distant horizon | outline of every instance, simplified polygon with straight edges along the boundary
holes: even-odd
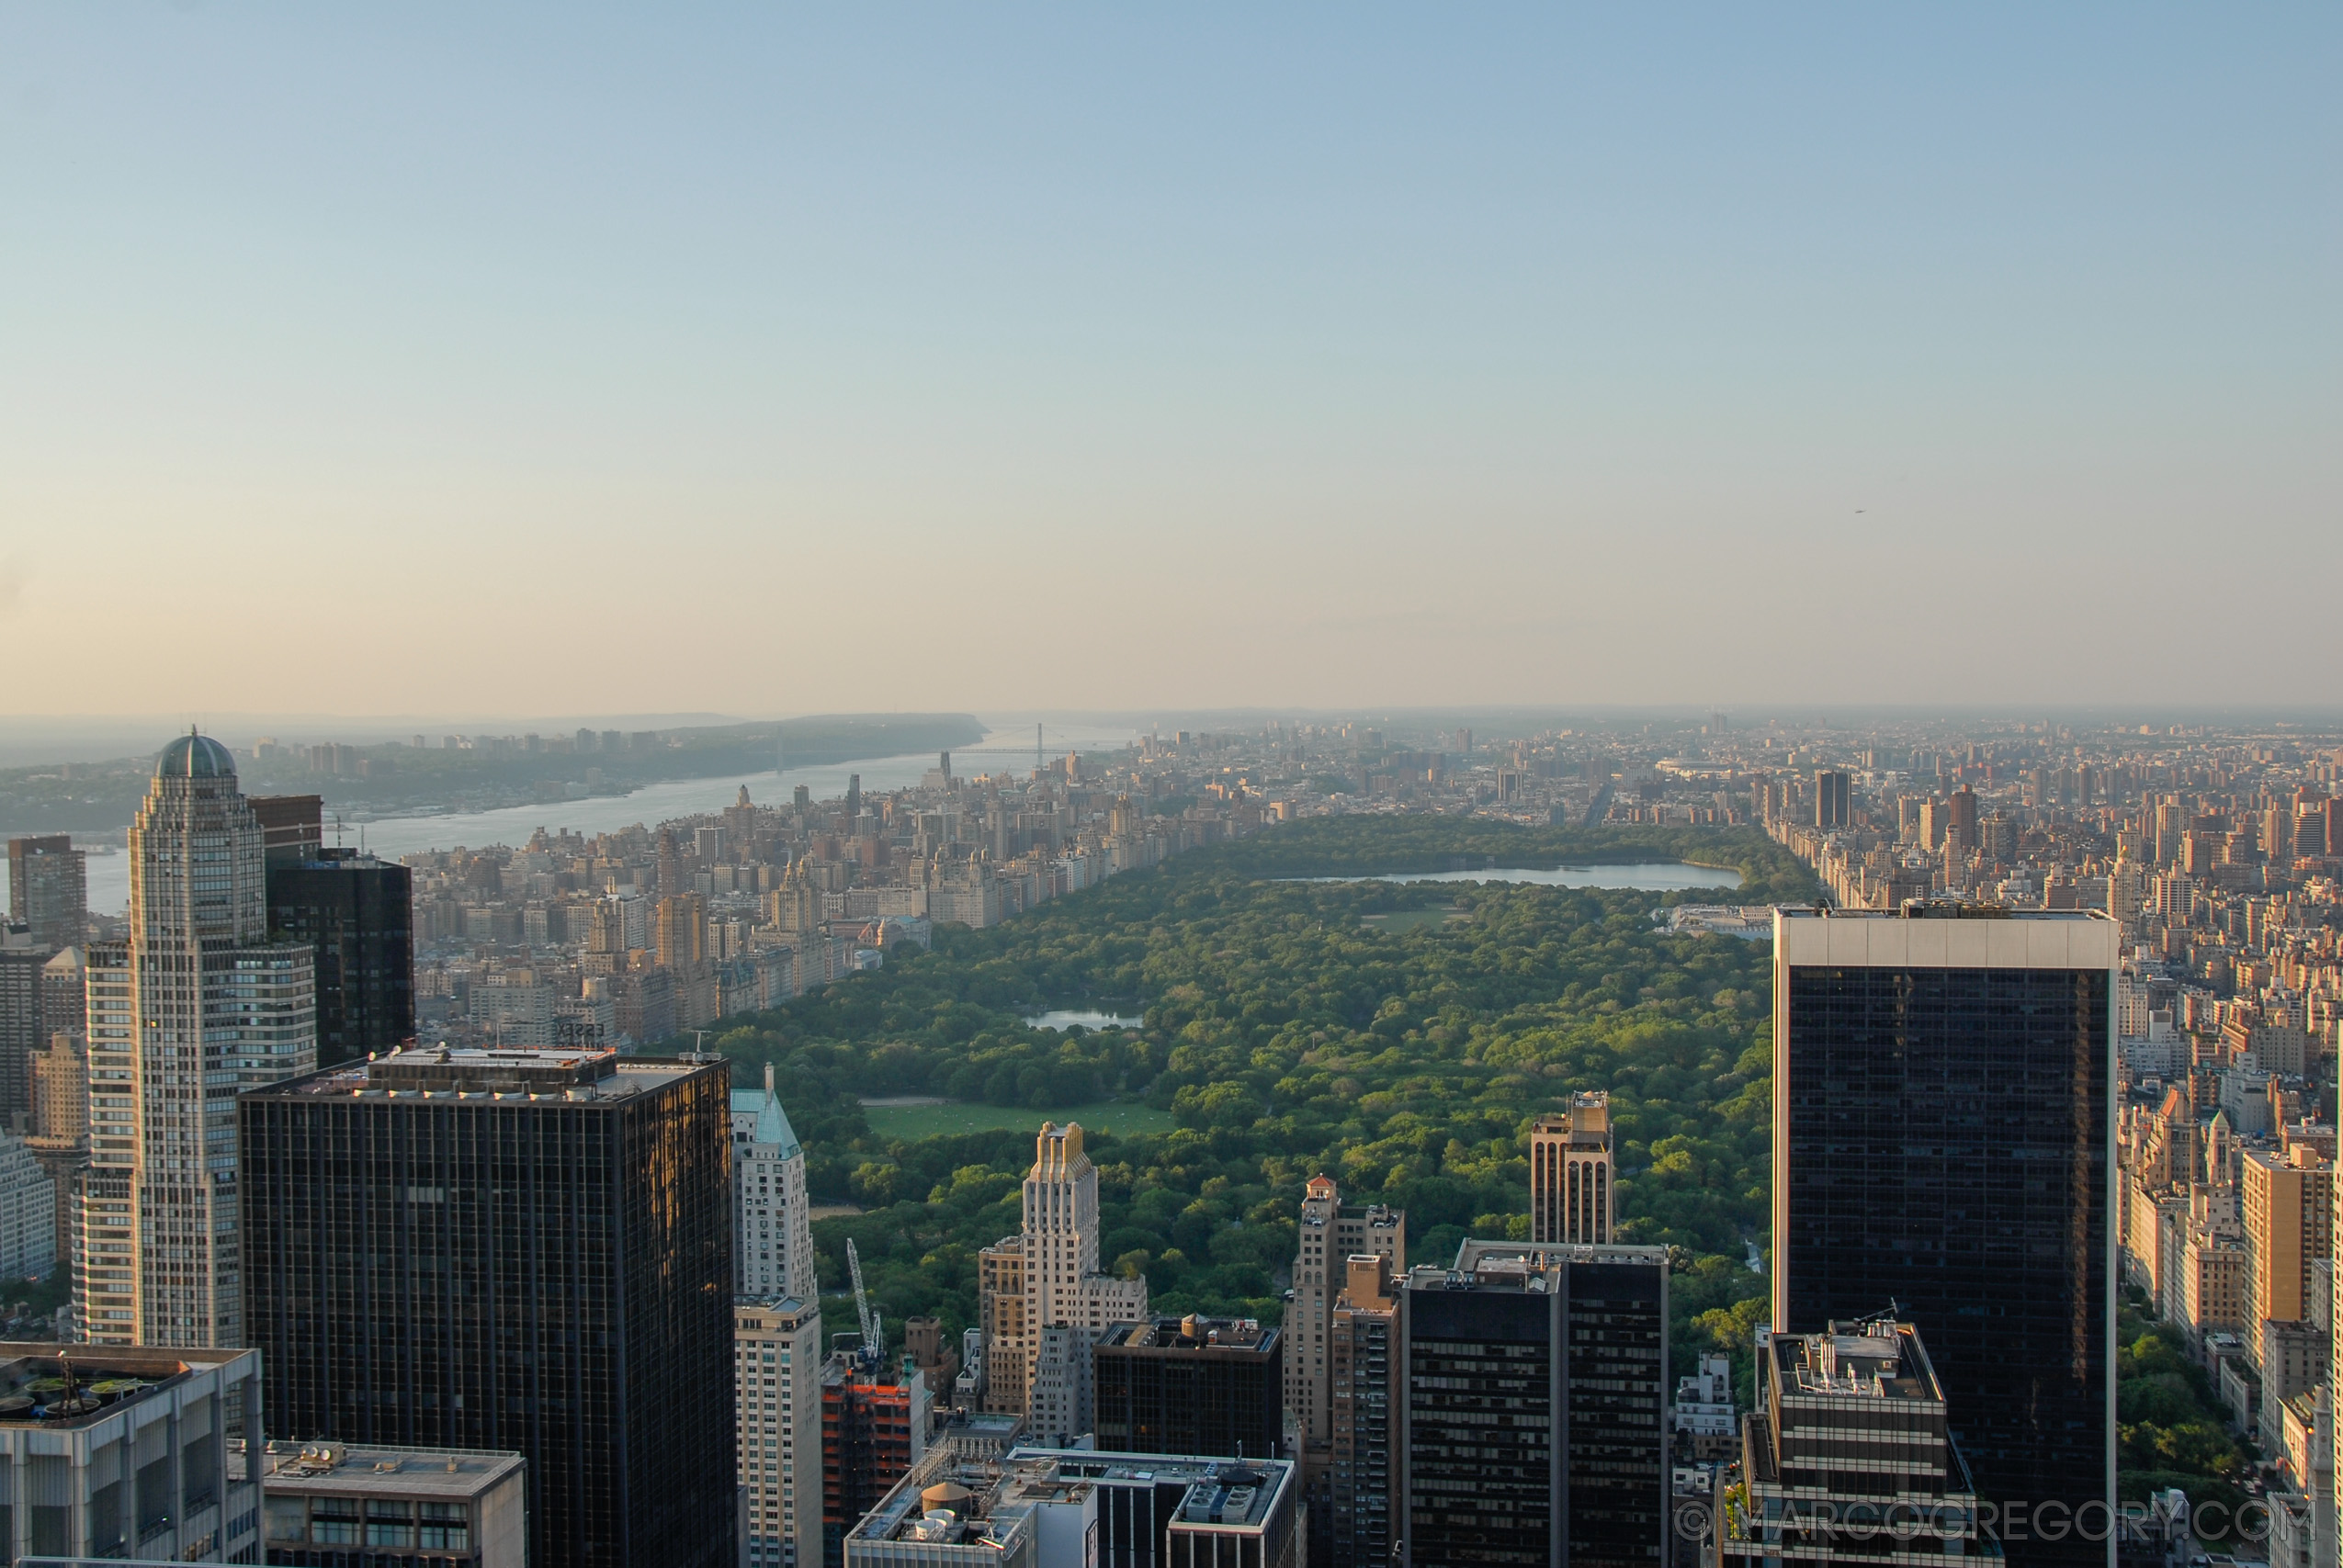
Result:
[[[1273,722],[1314,724],[1375,723],[1449,728],[1519,723],[1525,734],[1577,721],[1606,728],[1636,724],[1713,727],[1717,710],[1696,704],[1462,704],[1424,705],[1364,705],[1353,707],[1217,707],[968,711],[989,732],[977,745],[990,750],[1025,750],[1035,724],[1130,727],[1135,738],[1149,728],[1209,730],[1217,725],[1257,728]],[[2098,728],[2264,726],[2343,739],[2343,703],[2322,709],[2306,705],[1871,705],[1815,703],[1753,707],[1726,716],[1717,736],[1773,728],[1825,733],[1906,723],[1986,726],[2043,723]],[[638,730],[731,728],[827,717],[886,718],[959,710],[908,709],[794,712],[757,716],[682,712],[617,715],[220,714],[195,721],[201,731],[239,749],[277,729],[289,741],[388,745],[422,732],[432,746],[445,735],[571,734],[577,728]],[[0,715],[0,768],[119,761],[143,755],[186,731],[189,720],[156,715]],[[96,749],[63,755],[77,745]]]

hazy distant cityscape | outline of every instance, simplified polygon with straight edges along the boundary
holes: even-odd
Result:
[[[0,29],[0,1568],[2343,1568],[2343,731],[2336,93],[2343,7],[2020,6],[321,6],[17,0]]]
[[[157,1386],[152,1357],[258,1351],[202,1372],[273,1429],[317,1436],[264,1512],[209,1529],[222,1548],[336,1540],[338,1495],[440,1540],[571,1562],[600,1542],[728,1540],[727,1562],[876,1565],[939,1543],[1051,1556],[1047,1475],[1114,1488],[1160,1461],[1273,1562],[1365,1564],[1402,1538],[1477,1540],[1492,1516],[1537,1519],[1576,1555],[1768,1563],[1877,1501],[1857,1478],[1796,1483],[1806,1387],[1912,1400],[1962,1440],[1898,1495],[1949,1540],[2049,1562],[2098,1544],[2020,1525],[2019,1495],[2107,1510],[2100,1540],[2154,1554],[2209,1541],[2310,1562],[2332,1534],[2335,1066],[2343,1043],[2343,734],[2281,727],[1743,723],[1719,715],[1504,733],[1430,720],[1287,721],[1033,746],[846,761],[652,784],[599,805],[707,801],[710,807],[589,832],[561,824],[595,797],[549,790],[526,836],[397,852],[381,839],[518,821],[512,807],[335,824],[322,787],[354,765],[342,748],[180,737],[159,753],[126,850],[130,908],[106,912],[85,839],[17,835],[0,968],[0,1271],[28,1281],[14,1333],[66,1341],[119,1390]],[[1262,1196],[1243,1234],[1287,1225],[1289,1263],[1191,1277],[1177,1247],[1126,1249],[1146,1190],[1117,1162],[1106,1202],[1085,1144],[1143,1150],[1167,1102],[1175,1138],[1231,1127],[1205,1087],[1125,1092],[1040,1129],[1015,1232],[911,1286],[892,1258],[900,1170],[967,1134],[911,1129],[913,1113],[982,1126],[1008,1078],[883,1065],[905,1028],[873,986],[961,987],[1026,942],[1115,942],[1128,906],[1164,930],[1194,876],[1237,898],[1413,899],[1351,918],[1368,942],[1512,951],[1479,908],[1506,887],[1568,932],[1574,897],[1622,900],[1664,965],[1772,957],[1772,1191],[1715,1254],[1708,1222],[1671,1218],[1666,1151],[1693,1128],[1628,1074],[1512,1099],[1481,1181],[1520,1185],[1461,1232],[1395,1173],[1379,1200],[1345,1204],[1333,1172]],[[607,1212],[614,1241],[680,1201],[712,1227],[656,1288],[581,1256],[547,1276],[526,1230],[422,1237],[340,1175],[392,1160],[409,1194],[477,1183],[464,1128],[606,1105],[610,1136],[665,1154],[608,1168],[543,1144],[538,1202]],[[525,1282],[532,1333],[586,1302],[673,1322],[652,1364],[579,1359],[612,1416],[728,1385],[735,1416],[624,1462],[667,1479],[657,1521],[553,1502],[567,1475],[620,1483],[584,1427],[556,1441],[515,1423],[535,1374],[470,1307]],[[1602,1344],[1612,1382],[1564,1377],[1550,1461],[1572,1479],[1505,1488],[1470,1445],[1483,1357],[1541,1356],[1540,1304],[1584,1296],[1612,1310],[1557,1321],[1550,1348]],[[1074,1062],[1180,1063],[1195,1030],[1145,982],[1134,998],[1011,987],[1011,1029]],[[392,1341],[321,1360],[315,1303],[374,1322],[434,1322],[446,1372],[419,1372]],[[391,1471],[446,1452],[481,1478],[459,1501],[361,1480],[334,1441]],[[2064,1372],[2058,1417],[2038,1371],[2074,1311],[2108,1323],[2126,1321]],[[851,1111],[799,1048],[846,1021]],[[350,1272],[342,1246],[390,1224],[404,1235],[391,1270]],[[127,1539],[93,1472],[73,1550]],[[1085,1098],[1014,1067],[1008,1103],[1078,1107]],[[580,730],[570,757],[690,748]],[[33,1421],[79,1420],[71,1386],[32,1389]],[[232,1511],[256,1483],[229,1463],[211,1506]],[[2023,1309],[1972,1322],[1993,1280]],[[497,1486],[531,1498],[525,1530],[492,1503]],[[1896,1033],[1849,1024],[1893,998]],[[1117,904],[1104,884],[1171,877]],[[2121,1502],[2093,1477],[2121,1453]],[[867,1292],[856,1242],[886,1259]],[[2020,1114],[1963,1114],[2010,1093]],[[181,1474],[224,1461],[185,1446]]]

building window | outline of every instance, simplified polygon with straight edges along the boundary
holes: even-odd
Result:
[[[369,1500],[367,1508],[366,1545],[394,1547],[413,1547],[415,1534],[411,1506],[403,1501]]]
[[[420,1547],[428,1550],[466,1551],[470,1549],[469,1525],[462,1504],[440,1502],[425,1502],[421,1505],[422,1517]]]
[[[317,1499],[311,1505],[311,1540],[318,1544],[357,1544],[360,1537],[360,1516],[358,1505],[355,1499]]]

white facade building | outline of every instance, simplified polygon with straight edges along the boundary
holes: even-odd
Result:
[[[1036,1138],[1036,1158],[1024,1185],[1022,1233],[985,1250],[1002,1261],[1013,1252],[1022,1279],[1022,1312],[1000,1314],[983,1357],[988,1407],[1031,1415],[1036,1365],[1043,1329],[1061,1325],[1102,1332],[1110,1324],[1147,1321],[1149,1309],[1147,1281],[1109,1277],[1100,1272],[1097,1171],[1084,1152],[1081,1126],[1045,1122]]]
[[[46,1277],[57,1265],[57,1213],[54,1183],[21,1139],[0,1135],[0,1280]]]
[[[735,1290],[738,1294],[763,1300],[793,1295],[810,1302],[820,1299],[806,1190],[804,1152],[776,1097],[773,1067],[766,1066],[763,1090],[734,1090],[730,1096],[735,1180]]]
[[[1036,1442],[1059,1447],[1071,1446],[1091,1435],[1095,1429],[1095,1394],[1093,1348],[1102,1332],[1084,1325],[1055,1323],[1038,1330],[1027,1429]]]
[[[93,1156],[81,1200],[74,1297],[84,1332],[98,1343],[163,1347],[235,1345],[243,1340],[239,1258],[235,1094],[313,1070],[316,1055],[313,956],[310,947],[268,942],[262,829],[238,788],[232,756],[222,745],[192,732],[164,748],[147,797],[129,831],[130,941],[88,951]]]
[[[738,1480],[741,1494],[739,1562],[745,1568],[819,1568],[822,1561],[822,1320],[815,1302],[787,1297],[737,1302],[734,1312],[738,1432]]]
[[[29,1556],[120,1560],[136,1556],[186,1562],[259,1562],[262,1480],[256,1471],[262,1371],[258,1352],[64,1347],[52,1343],[0,1343],[0,1395],[24,1399],[22,1414],[0,1416],[0,1561]],[[54,1386],[70,1367],[72,1393]]]

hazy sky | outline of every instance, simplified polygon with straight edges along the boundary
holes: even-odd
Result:
[[[0,711],[462,713],[1680,701],[2337,702],[2343,659],[2337,286],[2343,6],[132,6],[0,0]]]

